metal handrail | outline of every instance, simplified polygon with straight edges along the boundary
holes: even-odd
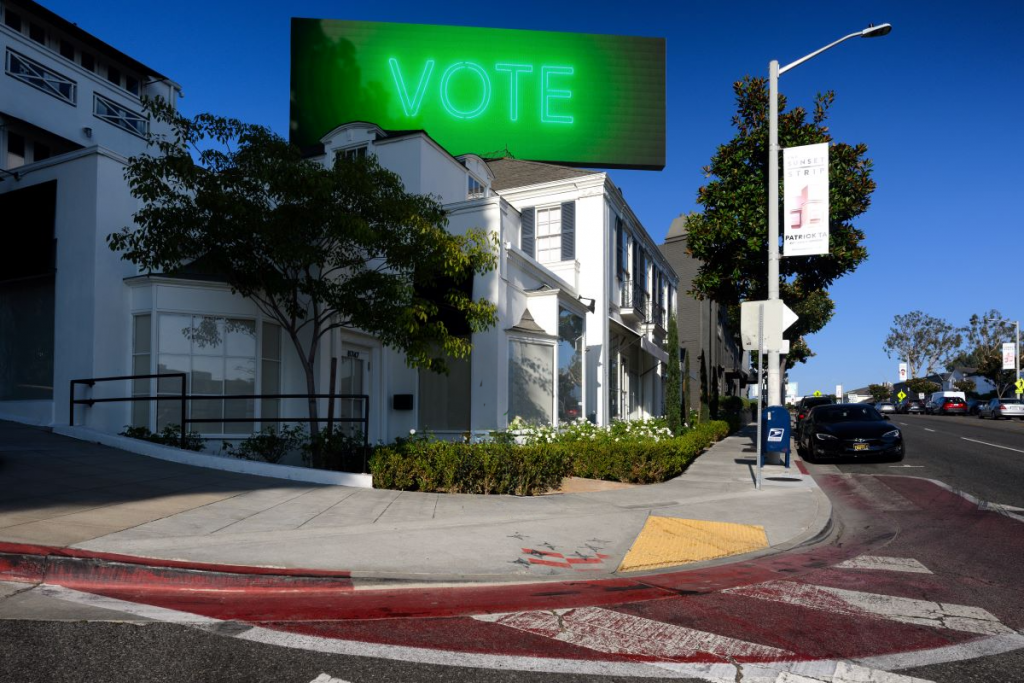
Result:
[[[362,417],[340,417],[328,416],[329,422],[362,423],[363,447],[368,448],[369,396],[364,394],[243,394],[221,395],[192,395],[186,393],[187,373],[162,373],[78,379],[73,379],[70,383],[69,416],[69,426],[74,426],[74,405],[91,406],[98,403],[146,401],[165,401],[172,400],[181,402],[181,437],[180,446],[184,448],[188,434],[187,425],[192,424],[227,422],[252,423],[263,422],[303,422],[310,423],[314,420],[310,416],[298,417],[243,417],[193,418],[187,417],[187,402],[195,400],[236,400],[299,399],[356,399],[362,401]],[[176,378],[181,379],[181,395],[174,396],[166,395],[99,398],[75,398],[75,386],[81,384],[91,387],[99,382],[153,379]]]

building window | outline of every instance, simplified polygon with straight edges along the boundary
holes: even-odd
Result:
[[[61,56],[71,61],[74,61],[75,55],[75,48],[70,42],[64,39],[60,39],[59,51]]]
[[[133,342],[132,375],[144,375],[151,374],[151,314],[133,316]],[[140,401],[132,402],[132,425],[138,427],[149,427],[150,423],[151,401]],[[153,381],[149,379],[134,379],[132,383],[132,397],[152,396]]]
[[[200,433],[227,434],[243,434],[252,432],[253,422],[232,422],[230,418],[252,418],[254,414],[254,398],[224,398],[228,396],[251,396],[255,394],[256,367],[256,326],[253,320],[187,315],[161,314],[158,319],[158,373],[185,372],[188,379],[188,392],[192,397],[189,407],[190,419],[209,420],[189,425],[189,429]],[[168,400],[158,402],[157,431],[168,425],[180,422],[180,402]],[[169,378],[158,380],[158,394],[172,397],[180,394],[180,381]]]
[[[5,24],[13,30],[20,33],[22,29],[22,23],[20,15],[12,11],[8,7],[5,10]]]
[[[510,421],[519,418],[531,424],[552,424],[554,394],[553,349],[550,345],[520,340],[509,340],[509,404],[508,415]]]
[[[467,199],[473,199],[485,197],[485,188],[476,178],[470,175],[468,179]]]
[[[582,396],[583,392],[584,319],[564,308],[559,308],[558,378],[558,419],[560,423],[573,422],[583,416]]]
[[[147,137],[149,130],[149,122],[148,118],[116,103],[98,94],[94,94],[94,116],[115,126],[141,137]]]
[[[138,79],[129,75],[125,75],[125,89],[132,94],[136,96],[140,96],[140,83]]]
[[[544,209],[537,209],[536,216],[536,246],[537,260],[541,263],[549,263],[561,261],[562,238],[561,233],[561,207],[556,207]]]
[[[45,45],[46,41],[46,33],[42,26],[34,23],[29,23],[29,37],[36,42]]]
[[[261,380],[261,388],[260,393],[266,395],[281,394],[282,344],[280,326],[265,321],[262,325]],[[266,398],[261,400],[261,418],[279,418],[281,399]],[[278,426],[277,422],[271,422],[263,426]]]
[[[24,137],[17,133],[8,131],[7,136],[7,150],[6,169],[14,169],[23,166],[26,162],[26,142]]]
[[[120,87],[121,83],[121,75],[120,71],[116,68],[112,66],[107,66],[107,77],[108,81]]]
[[[446,360],[449,370],[448,376],[423,369],[419,370],[418,410],[418,422],[420,430],[466,432],[471,427],[471,359],[458,359],[447,356]]]
[[[77,97],[77,86],[75,82],[60,74],[20,54],[8,49],[6,55],[5,70],[8,75],[20,81],[57,98],[74,105]]]
[[[335,160],[342,159],[349,161],[366,158],[368,150],[368,145],[363,145],[361,146],[338,150],[335,153]]]
[[[87,70],[91,72],[95,72],[95,59],[93,55],[89,53],[81,52],[79,58],[79,62],[82,67]]]

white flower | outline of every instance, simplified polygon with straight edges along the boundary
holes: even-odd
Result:
[[[415,435],[416,431],[415,429],[410,429],[409,432],[410,436]]]

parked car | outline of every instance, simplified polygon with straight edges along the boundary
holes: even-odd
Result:
[[[896,414],[896,408],[894,404],[890,402],[886,402],[877,402],[875,405],[876,410],[883,414]]]
[[[796,449],[804,459],[811,461],[821,458],[835,458],[850,457],[854,458],[879,457],[899,461],[904,458],[905,448],[901,430],[890,422],[890,418],[881,414],[872,405],[847,403],[814,407],[805,419]]]
[[[1004,419],[1009,419],[1015,417],[1024,421],[1024,404],[1019,399],[1013,398],[994,398],[984,405],[978,415],[979,418]]]
[[[821,405],[830,405],[834,403],[833,398],[826,396],[811,396],[804,397],[798,402],[794,419],[793,430],[793,435],[799,438],[801,424],[812,408]]]
[[[937,415],[967,415],[967,406],[966,401],[962,398],[957,396],[933,397],[926,407],[926,412]]]
[[[989,403],[989,399],[974,399],[967,402],[969,416],[970,415],[979,415],[981,409]]]
[[[919,414],[925,412],[924,402],[919,400],[913,399],[915,400],[907,400],[899,406],[898,412],[905,414]]]

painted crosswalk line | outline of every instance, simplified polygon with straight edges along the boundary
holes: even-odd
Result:
[[[1006,635],[1016,633],[1003,624],[993,615],[982,608],[912,599],[783,581],[776,581],[725,590],[725,593],[820,610],[859,616],[871,616],[899,622],[985,635]]]
[[[839,569],[855,569],[882,570],[903,572],[932,574],[933,573],[917,560],[912,558],[905,558],[874,556],[860,556],[835,565]]]
[[[869,668],[846,662],[836,662],[835,668],[830,673],[808,674],[797,673],[790,671],[783,671],[774,679],[772,683],[933,683],[927,680]]]
[[[585,607],[561,610],[536,611],[476,616],[478,620],[494,623],[608,654],[625,654],[646,656],[670,661],[688,658],[699,653],[709,653],[725,658],[776,658],[792,654],[788,651],[648,619],[611,610],[593,607]]]

